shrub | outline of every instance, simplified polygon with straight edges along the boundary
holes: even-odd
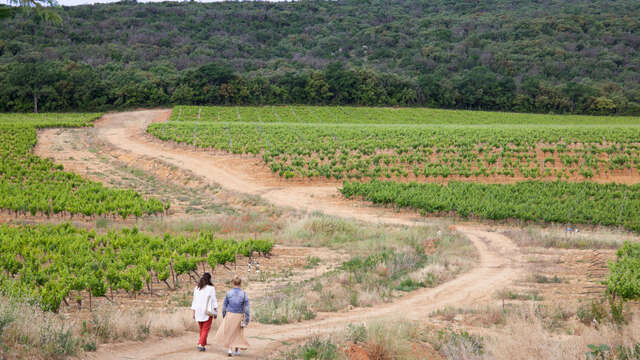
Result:
[[[410,278],[403,280],[400,284],[395,287],[398,290],[407,292],[417,290],[415,289],[426,287],[426,286],[424,282],[417,282]]]
[[[292,296],[285,294],[276,296],[266,297],[260,305],[256,306],[255,315],[255,319],[259,322],[265,324],[283,324],[308,320],[315,318],[316,314],[303,299],[297,296]]]
[[[77,340],[73,336],[71,329],[67,328],[62,324],[60,327],[52,326],[40,333],[40,347],[45,355],[51,356],[55,358],[65,358],[75,354],[79,345]]]
[[[322,339],[315,337],[307,342],[303,345],[285,353],[280,354],[279,358],[289,360],[297,359],[312,360],[332,360],[338,358],[338,347],[329,339]]]
[[[578,319],[586,325],[590,325],[594,320],[599,323],[601,323],[603,319],[607,319],[607,310],[601,302],[592,301],[588,304],[582,304],[578,307],[577,314]]]
[[[475,336],[465,331],[454,331],[440,330],[438,335],[440,344],[440,349],[447,359],[479,359],[484,353],[484,341],[482,337]]]

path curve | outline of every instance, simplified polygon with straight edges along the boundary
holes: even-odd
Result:
[[[457,225],[456,229],[465,234],[477,249],[479,256],[479,265],[469,272],[434,288],[417,290],[390,303],[370,308],[359,308],[343,313],[321,313],[315,320],[279,326],[252,323],[249,332],[252,348],[242,358],[257,359],[275,350],[284,343],[318,334],[323,334],[341,330],[348,324],[397,315],[410,319],[425,319],[432,312],[446,306],[464,307],[492,301],[493,294],[498,290],[507,286],[522,273],[521,259],[516,245],[505,236],[474,225]],[[414,225],[423,223],[425,219],[410,212],[395,212],[389,209],[372,207],[360,202],[356,209],[354,203],[341,199],[335,185],[306,185],[274,186],[260,182],[233,165],[233,156],[194,151],[153,140],[144,133],[148,124],[159,119],[167,119],[169,110],[148,110],[106,115],[96,123],[97,136],[124,150],[158,159],[191,172],[211,182],[229,190],[261,196],[266,200],[276,205],[307,211],[320,211],[326,214],[375,223]],[[212,359],[225,357],[219,350],[200,354],[194,351],[194,334],[143,343],[112,344],[101,346],[99,352],[89,355],[93,359]]]

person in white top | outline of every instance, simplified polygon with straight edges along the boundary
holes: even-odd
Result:
[[[197,286],[194,290],[193,300],[191,308],[193,311],[193,318],[198,323],[200,330],[200,338],[197,346],[198,350],[203,352],[206,351],[207,339],[213,320],[217,318],[217,301],[214,287],[211,281],[211,274],[207,272],[203,274]]]

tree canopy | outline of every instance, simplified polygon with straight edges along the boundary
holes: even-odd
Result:
[[[2,21],[0,33],[0,111],[22,111],[34,108],[31,94],[7,91],[16,86],[8,75],[26,58],[36,58],[58,74],[47,86],[52,90],[40,97],[41,108],[48,110],[104,109],[177,103],[188,104],[249,104],[288,103],[382,105],[419,105],[449,108],[537,112],[603,114],[640,114],[640,3],[634,0],[579,0],[570,2],[557,0],[473,1],[431,0],[363,0],[319,1],[305,0],[296,2],[144,3],[125,2],[59,8],[62,23],[48,23],[22,12]]]

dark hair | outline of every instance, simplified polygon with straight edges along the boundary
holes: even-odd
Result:
[[[212,286],[213,285],[211,281],[211,274],[207,272],[205,272],[199,281],[198,286],[199,289],[203,289],[205,286],[210,285]]]

